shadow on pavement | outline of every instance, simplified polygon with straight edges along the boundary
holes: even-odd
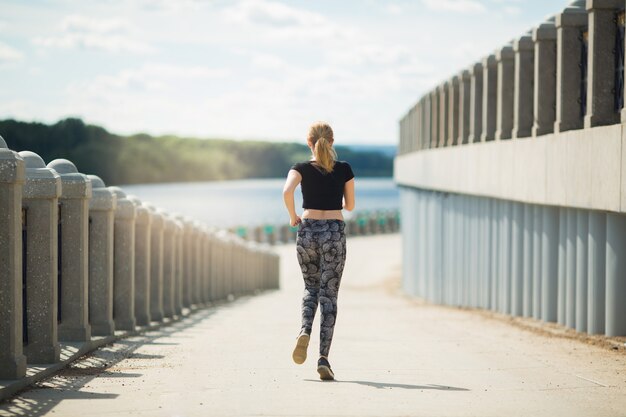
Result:
[[[379,389],[395,388],[421,390],[432,390],[455,391],[470,391],[469,389],[458,387],[447,386],[434,384],[419,385],[392,383],[378,382],[367,381],[351,380],[342,380],[326,381],[307,379],[304,381],[323,383],[349,383],[373,387]]]
[[[144,374],[134,372],[130,373],[124,372],[111,371],[110,368],[127,358],[147,360],[156,360],[163,359],[162,355],[140,353],[135,351],[145,345],[177,345],[181,343],[158,341],[165,337],[182,337],[178,333],[189,329],[213,315],[219,310],[227,310],[248,302],[253,298],[249,296],[243,296],[229,302],[219,302],[210,307],[199,311],[181,320],[154,330],[147,330],[139,335],[117,340],[112,344],[101,347],[76,360],[51,377],[37,382],[15,396],[4,401],[0,401],[0,417],[9,417],[28,416],[39,417],[54,411],[55,407],[64,400],[77,399],[112,399],[117,398],[119,394],[84,391],[83,388],[88,388],[89,382],[98,377],[107,378],[138,378]],[[266,291],[259,295],[271,293]]]

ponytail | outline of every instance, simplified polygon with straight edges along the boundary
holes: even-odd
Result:
[[[333,171],[335,160],[337,156],[335,151],[332,147],[331,143],[323,137],[320,137],[316,142],[314,146],[314,154],[316,161],[325,171],[329,173]]]
[[[328,173],[333,172],[335,161],[337,159],[337,155],[333,147],[334,135],[331,127],[327,123],[321,122],[316,122],[310,127],[307,141],[312,148],[316,162],[322,169]]]

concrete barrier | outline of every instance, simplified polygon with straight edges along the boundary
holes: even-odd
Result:
[[[114,305],[114,241],[115,213],[117,206],[117,195],[106,187],[103,181],[98,176],[90,175],[88,177],[92,184],[92,197],[89,202],[89,317],[93,335],[104,336],[114,335],[115,325],[113,317]]]
[[[135,204],[129,200],[123,190],[118,187],[108,187],[117,196],[117,204],[115,212],[114,231],[114,289],[113,293],[114,317],[115,325],[118,330],[134,330],[136,325],[135,308],[135,231],[136,211]]]
[[[8,149],[4,140],[0,136],[0,210],[3,214],[0,218],[0,262],[3,266],[0,270],[0,322],[0,379],[15,379],[24,377],[26,370],[26,358],[23,354],[23,311],[21,290],[23,265],[22,261],[22,195],[25,178],[25,167],[24,160],[15,152]]]
[[[99,177],[80,174],[72,162],[60,158],[47,164],[35,153],[24,151],[19,154],[8,149],[0,137],[0,262],[0,272],[0,379],[16,380],[0,391],[0,400],[35,381],[51,374],[54,370],[100,345],[141,330],[137,325],[151,327],[167,318],[178,319],[203,306],[262,290],[278,288],[278,257],[267,245],[248,242],[232,233],[207,227],[195,221],[165,212],[124,193],[120,187],[107,187]],[[80,342],[78,351],[61,353],[59,341]],[[33,367],[25,374],[31,364],[53,364],[53,367]]]
[[[394,176],[402,188],[403,241],[406,250],[403,288],[408,292],[436,302],[481,308],[557,323],[577,331],[611,336],[626,335],[626,290],[623,257],[624,224],[626,217],[625,133],[624,43],[625,3],[621,0],[577,0],[470,68],[469,140],[443,141],[442,127],[458,124],[461,132],[467,122],[450,106],[442,105],[442,101],[455,100],[455,87],[447,80],[419,98],[417,105],[436,98],[440,103],[431,104],[428,123],[412,107],[400,121],[400,155],[395,159]],[[423,144],[437,137],[439,146],[448,145],[447,149],[426,149]],[[438,291],[441,285],[446,288],[442,298]],[[358,232],[368,231],[357,223]],[[476,143],[478,137],[491,143]]]
[[[59,263],[60,267],[58,272],[59,286],[59,310],[58,314],[59,326],[59,339],[65,341],[86,342],[91,339],[91,328],[88,317],[88,236],[89,204],[92,194],[91,182],[87,176],[78,172],[73,163],[65,159],[55,159],[48,164],[48,168],[52,168],[60,175],[62,184],[62,192],[59,202]]]
[[[400,210],[379,210],[371,212],[366,211],[350,213],[352,214],[344,220],[346,225],[345,232],[347,236],[353,236],[386,233],[394,233],[399,231],[400,214]],[[284,243],[295,242],[297,227],[291,227],[287,224],[276,225],[270,224],[247,227],[241,226],[234,228],[239,231],[236,235],[243,236],[247,236],[251,241],[273,245],[279,243]]]
[[[127,196],[128,200],[132,202],[135,207],[136,218],[135,219],[135,236],[134,259],[135,268],[134,271],[134,294],[135,316],[136,324],[140,326],[145,326],[150,324],[150,297],[151,267],[151,236],[152,216],[149,208],[145,205],[135,196]]]
[[[46,167],[44,161],[35,153],[24,151],[19,154],[25,160],[26,170],[26,179],[23,191],[22,207],[24,211],[23,226],[23,276],[25,297],[22,297],[24,302],[24,350],[28,363],[37,364],[54,363],[58,361],[60,356],[60,346],[58,342],[57,316],[58,302],[57,284],[58,264],[58,200],[61,195],[61,181],[57,172]]]

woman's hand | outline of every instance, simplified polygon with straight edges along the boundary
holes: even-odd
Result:
[[[301,223],[302,220],[301,220],[300,216],[299,216],[295,215],[297,216],[291,218],[290,221],[290,226],[294,227]]]

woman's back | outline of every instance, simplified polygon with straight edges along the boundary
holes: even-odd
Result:
[[[350,165],[344,161],[335,161],[332,172],[327,172],[313,161],[294,164],[291,169],[296,170],[301,176],[301,188],[303,196],[303,203],[302,207],[305,209],[324,210],[342,210],[345,183],[355,177]]]

